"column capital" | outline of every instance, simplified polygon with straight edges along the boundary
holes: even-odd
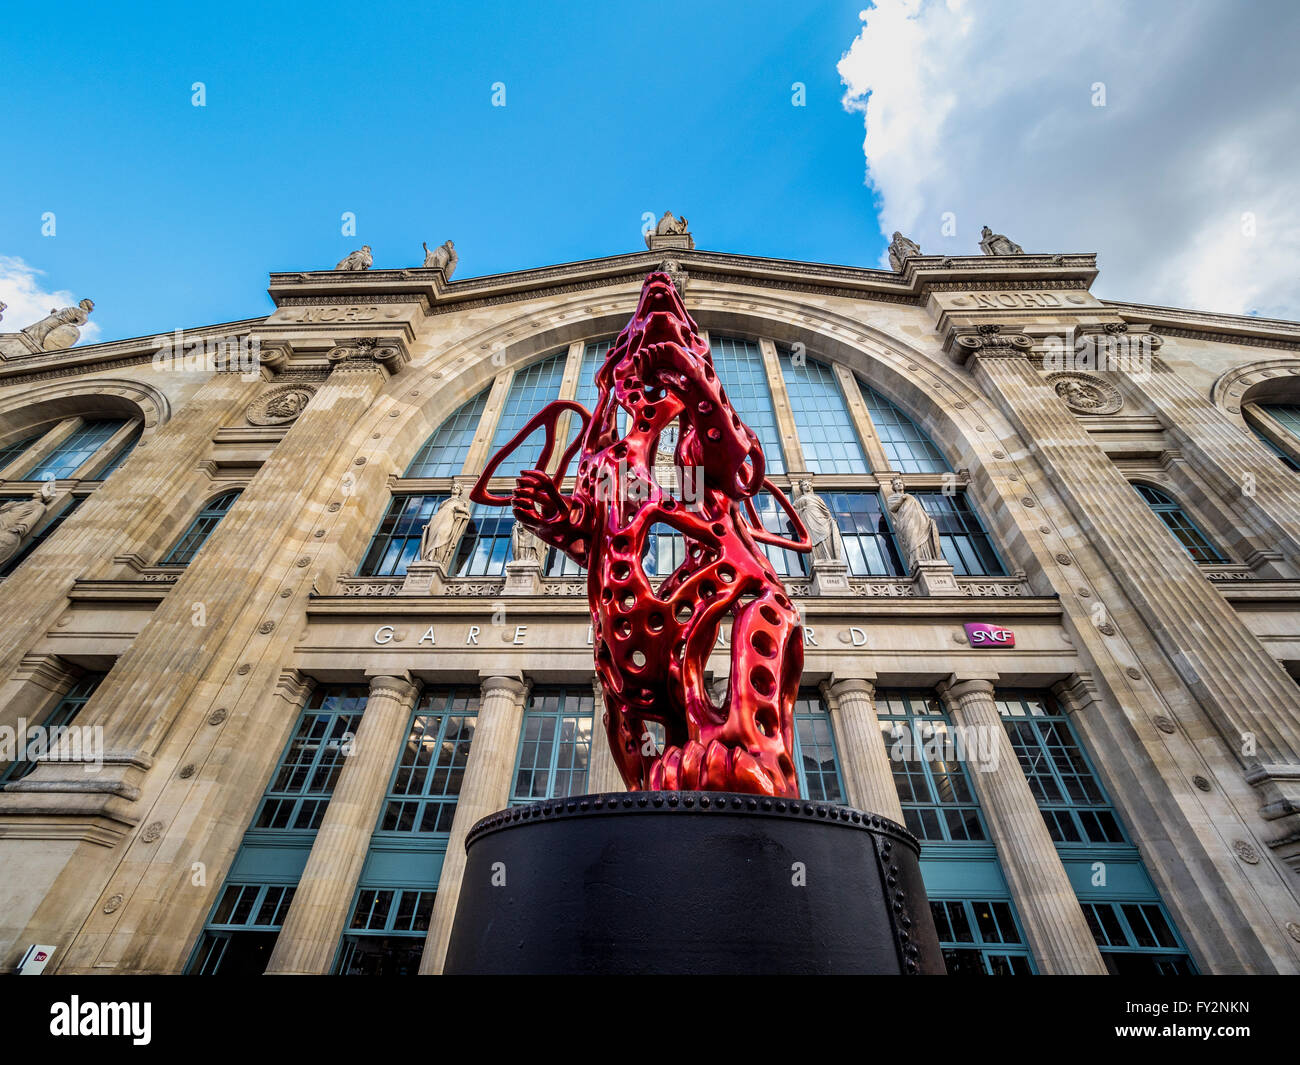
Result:
[[[480,680],[481,692],[485,696],[494,691],[505,691],[519,698],[526,697],[532,685],[521,673],[511,674],[488,674],[480,673]]]
[[[960,700],[969,695],[982,694],[992,698],[999,675],[995,672],[980,672],[964,671],[951,674],[947,680],[940,682],[937,688],[940,695],[944,700]]]
[[[866,676],[850,677],[841,677],[833,676],[829,679],[822,681],[819,687],[829,701],[837,701],[846,694],[857,692],[864,694],[870,699],[874,699],[876,684],[876,676],[873,672]]]
[[[400,699],[406,699],[413,698],[419,688],[415,682],[407,670],[396,674],[386,673],[372,673],[368,672],[370,695],[389,693]]]

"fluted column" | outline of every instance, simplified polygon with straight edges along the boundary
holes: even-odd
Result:
[[[1300,690],[1220,592],[1212,585],[1052,388],[1025,353],[1032,343],[1024,336],[1015,344],[966,335],[956,341],[973,352],[969,357],[975,379],[1025,440],[1033,440],[1036,459],[1082,529],[1093,531],[1088,539],[1185,686],[1218,731],[1227,750],[1242,764],[1245,779],[1258,790],[1261,817],[1269,822],[1275,841],[1282,844],[1300,829]],[[1145,386],[1149,393],[1176,392],[1176,385],[1151,385],[1152,379],[1174,375],[1154,372]]]
[[[376,676],[371,679],[369,696],[350,751],[344,763],[266,970],[267,974],[321,974],[329,972],[366,856],[368,842],[374,830],[397,753],[417,697],[418,687],[406,676]]]
[[[387,378],[386,370],[377,359],[346,361],[335,368],[212,533],[200,560],[188,567],[79,716],[79,724],[104,727],[105,763],[88,790],[83,766],[67,761],[39,761],[34,772],[0,795],[0,817],[13,805],[8,792],[28,790],[25,808],[64,789],[81,793],[84,808],[89,805],[88,791],[98,794],[97,803],[107,806],[115,796],[133,792],[158,745],[211,666],[218,669],[225,642],[242,618],[244,623],[265,613],[284,574],[292,572],[296,536],[307,535],[301,512],[320,482],[335,483],[355,466],[354,449],[339,444],[355,421],[366,413]],[[124,482],[128,486],[162,483],[150,473],[164,447],[164,429],[149,443],[136,477]],[[166,507],[173,493],[161,489],[158,497],[140,505],[154,511]],[[237,395],[237,375],[218,374]],[[196,639],[196,606],[202,610],[202,639]],[[211,406],[229,418],[233,412],[216,401],[217,390]],[[95,496],[115,490],[113,478]],[[179,456],[166,455],[170,466],[179,465]],[[243,579],[249,573],[260,575],[258,582]],[[82,547],[93,556],[98,549]],[[106,541],[116,542],[115,530]]]
[[[520,676],[493,675],[482,678],[480,705],[475,732],[451,829],[420,967],[420,974],[439,974],[442,969],[457,908],[466,861],[465,841],[469,830],[478,820],[505,807],[508,802],[528,685]]]
[[[618,769],[611,751],[603,722],[604,712],[603,691],[599,677],[593,677],[592,682],[595,703],[593,719],[593,729],[589,763],[587,792],[594,794],[626,791],[626,786]]]
[[[1256,437],[1239,425],[1204,392],[1170,369],[1157,357],[1152,371],[1134,382],[1165,421],[1168,435],[1224,503],[1232,509],[1236,526],[1255,543],[1293,558],[1300,553],[1300,490],[1295,477]]]
[[[971,770],[970,775],[991,833],[1010,892],[1040,971],[1046,974],[1106,974],[1106,969],[1068,877],[996,708],[993,683],[987,679],[961,679],[955,676],[941,688],[956,726],[967,729],[977,729],[994,739],[996,758]],[[977,749],[990,749],[982,742]]]
[[[883,741],[874,705],[875,679],[859,678],[842,678],[823,684],[823,692],[829,705],[849,803],[860,810],[881,815],[903,825],[904,819],[886,745]]]

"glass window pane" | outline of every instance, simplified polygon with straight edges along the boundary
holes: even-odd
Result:
[[[779,361],[799,439],[808,469],[814,473],[834,473],[861,474],[869,471],[858,435],[834,371],[823,363],[805,358],[796,364],[789,349],[778,348]]]

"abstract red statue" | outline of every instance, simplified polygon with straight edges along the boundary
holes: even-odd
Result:
[[[553,402],[533,417],[489,463],[470,494],[477,504],[510,505],[518,521],[586,567],[597,673],[604,691],[606,732],[622,777],[630,790],[706,790],[798,796],[793,755],[793,709],[803,663],[803,626],[759,542],[809,552],[807,532],[783,493],[765,477],[765,459],[758,440],[729,403],[706,346],[667,274],[651,273],[643,286],[638,308],[597,373],[598,397],[594,412],[568,400]],[[685,560],[656,589],[642,566],[649,532],[657,524],[669,526],[684,536]],[[492,494],[487,485],[504,459],[541,426],[547,436],[535,468],[519,474],[512,496]],[[725,616],[732,615],[729,688],[720,706],[712,701],[705,682],[706,664]],[[655,480],[654,469],[660,435],[677,423],[676,483],[692,490],[677,497]],[[781,505],[799,539],[794,542],[764,529],[752,498],[764,489]],[[582,420],[581,431],[549,473],[558,437],[557,420],[567,410]],[[646,742],[646,722],[662,722],[666,735],[662,753]],[[567,495],[559,488],[575,451],[580,454],[573,491]],[[626,436],[618,432],[618,409],[626,410]]]

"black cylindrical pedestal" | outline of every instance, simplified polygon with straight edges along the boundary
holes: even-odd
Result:
[[[917,841],[903,827],[883,818],[827,803],[705,792],[644,792],[573,797],[508,809],[479,821],[467,836],[467,865],[444,970],[448,974],[529,973],[877,974],[944,973],[944,965],[920,876]]]

